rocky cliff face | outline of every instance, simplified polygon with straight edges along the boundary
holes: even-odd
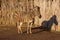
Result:
[[[58,23],[58,29],[56,29],[60,31],[60,26],[59,28],[60,24],[60,0],[0,0],[0,24],[12,24],[16,25],[16,22],[20,22],[18,21],[22,19],[19,18],[22,18],[23,13],[24,14],[31,13],[29,12],[33,13],[33,14],[38,12],[39,11],[35,12],[37,11],[33,9],[37,6],[40,7],[40,13],[42,16],[42,18],[37,18],[39,17],[35,16],[35,25],[41,25],[41,23],[45,20],[49,20],[51,16],[52,17],[54,15],[58,16],[57,17]],[[54,29],[53,27],[52,29]],[[32,11],[31,12],[31,10],[32,10]],[[34,11],[33,12],[33,10],[34,10]]]

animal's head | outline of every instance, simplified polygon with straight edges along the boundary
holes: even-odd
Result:
[[[42,16],[40,12],[40,8],[41,7],[37,6],[35,7],[37,12],[36,13],[39,18],[43,17]]]
[[[50,20],[52,20],[52,22],[56,25],[58,25],[58,23],[56,15],[53,15]]]

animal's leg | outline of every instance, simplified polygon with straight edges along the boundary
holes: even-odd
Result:
[[[18,34],[20,33],[19,27],[21,26],[17,23],[19,22],[16,23]]]
[[[32,33],[32,30],[31,32],[32,29],[31,30],[32,25],[32,22],[30,25],[30,33]]]
[[[18,35],[20,33],[19,26],[18,27]]]
[[[20,32],[19,27],[21,26],[18,26],[18,35]]]
[[[18,27],[18,34],[21,33],[22,33],[21,27],[19,25]]]
[[[29,24],[28,22],[27,31],[27,35],[29,32]]]
[[[20,26],[20,31],[22,34],[22,30]]]
[[[22,34],[22,29],[21,28],[23,23],[21,21],[20,26],[20,31]]]
[[[22,28],[21,30],[22,23],[20,23],[20,25],[18,27],[18,33],[20,33],[21,32],[22,34]]]

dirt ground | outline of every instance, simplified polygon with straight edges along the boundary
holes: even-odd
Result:
[[[0,40],[60,40],[60,33],[58,32],[50,32],[44,31],[40,31],[40,29],[32,29],[33,34],[32,32],[32,34],[27,34],[24,30],[24,33],[22,34],[18,34],[17,31],[17,27],[15,26],[0,26]]]

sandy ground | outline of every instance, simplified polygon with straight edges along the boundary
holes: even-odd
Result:
[[[50,32],[44,31],[40,31],[40,29],[32,29],[33,34],[32,32],[32,34],[27,34],[24,30],[24,33],[22,34],[18,34],[17,31],[17,27],[15,26],[0,26],[0,40],[60,40],[60,33],[56,32]]]

